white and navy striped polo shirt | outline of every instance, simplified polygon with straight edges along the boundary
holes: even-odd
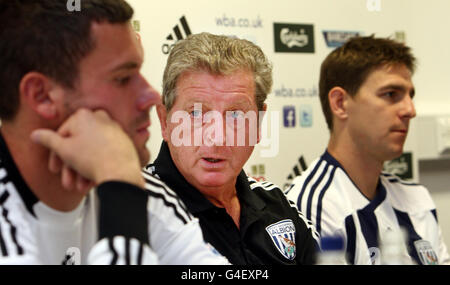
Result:
[[[376,197],[371,200],[367,199],[350,178],[339,162],[326,151],[322,156],[314,161],[302,175],[295,178],[287,191],[287,195],[290,200],[295,201],[298,207],[315,225],[317,230],[321,236],[329,236],[339,234],[344,236],[346,245],[347,260],[343,260],[343,263],[355,264],[379,264],[380,260],[374,249],[380,250],[380,239],[386,231],[404,229],[407,234],[407,245],[403,254],[412,263],[422,264],[441,263],[450,263],[449,256],[439,228],[435,206],[426,188],[419,184],[407,183],[395,176],[385,173],[380,174]]]

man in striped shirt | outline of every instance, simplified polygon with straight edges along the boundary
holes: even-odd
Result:
[[[414,88],[411,78],[415,65],[415,59],[406,45],[387,39],[370,37],[351,38],[346,44],[330,53],[322,64],[319,85],[319,90],[322,107],[330,133],[330,138],[327,149],[323,155],[314,161],[304,173],[295,179],[287,190],[287,194],[316,226],[321,236],[342,235],[345,241],[346,259],[341,263],[358,264],[374,264],[396,262],[407,264],[426,264],[449,263],[449,256],[438,224],[435,206],[426,188],[420,185],[403,182],[398,177],[382,172],[384,162],[401,155],[408,130],[410,120],[416,115],[413,102]],[[406,239],[400,242],[398,257],[388,257],[387,237],[398,235],[402,239],[402,232],[406,232]]]
[[[159,102],[159,95],[140,74],[143,58],[142,47],[131,26],[132,8],[123,0],[82,0],[81,12],[69,12],[65,0],[0,0],[0,67],[0,84],[1,88],[0,115],[2,122],[0,138],[0,264],[225,264],[228,260],[216,254],[211,246],[205,243],[197,220],[186,209],[175,193],[159,180],[146,173],[141,173],[141,167],[147,163],[150,155],[147,147],[150,108]]]

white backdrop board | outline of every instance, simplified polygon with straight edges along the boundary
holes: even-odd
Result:
[[[284,185],[289,174],[294,173],[294,168],[302,155],[306,165],[325,150],[328,134],[318,98],[318,80],[320,64],[325,57],[334,47],[330,45],[350,34],[388,36],[395,37],[400,31],[407,41],[412,21],[410,0],[383,1],[371,0],[330,0],[308,1],[291,0],[269,1],[205,1],[201,0],[187,1],[167,1],[156,3],[152,1],[134,0],[129,1],[135,9],[135,20],[139,20],[139,28],[146,54],[145,58],[144,73],[155,88],[161,90],[162,74],[170,47],[179,38],[183,38],[189,33],[209,32],[234,36],[250,40],[260,46],[273,64],[274,83],[272,92],[268,97],[267,129],[271,140],[272,157],[263,157],[262,150],[269,151],[269,146],[257,146],[253,155],[245,167],[246,171],[255,176],[263,177],[280,185]],[[149,146],[155,156],[158,150],[161,138],[157,118],[153,112],[152,136]],[[279,124],[274,133],[270,133],[271,119],[277,115]],[[304,32],[303,38],[311,49],[303,53],[300,46],[305,44],[300,36]],[[281,52],[275,50],[275,42],[284,40],[285,44],[281,43]],[[414,145],[408,142],[405,151],[414,151]],[[275,135],[280,139],[277,147]],[[324,39],[326,31],[329,43]]]
[[[450,62],[450,39],[448,29],[450,22],[448,15],[450,4],[449,0],[282,0],[230,0],[224,1],[208,0],[193,0],[189,1],[175,0],[158,1],[142,0],[128,0],[135,10],[136,26],[139,30],[145,51],[144,74],[155,88],[161,92],[162,76],[170,46],[179,38],[183,38],[190,33],[208,32],[245,38],[260,46],[273,64],[274,89],[267,99],[268,109],[267,117],[272,118],[278,112],[276,133],[271,133],[268,137],[279,138],[278,151],[271,157],[262,157],[261,152],[268,147],[257,146],[252,156],[245,166],[245,171],[254,176],[264,178],[281,186],[285,185],[290,174],[294,174],[325,151],[329,135],[322,113],[318,96],[318,76],[321,62],[340,40],[353,33],[390,37],[405,41],[411,47],[419,62],[417,72],[413,78],[416,88],[415,102],[418,114],[450,114],[450,73],[447,66]],[[399,174],[407,168],[413,181],[419,181],[417,157],[419,133],[413,119],[404,151],[412,155],[411,166],[403,160],[390,164],[390,168]],[[153,160],[157,155],[162,138],[155,109],[152,114],[151,138],[149,144]],[[445,209],[437,209],[441,216],[450,216]],[[446,228],[443,224],[444,236],[450,236]],[[327,43],[324,31],[329,39]],[[450,200],[448,193],[445,199]]]

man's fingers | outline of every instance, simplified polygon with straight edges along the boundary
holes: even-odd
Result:
[[[89,180],[86,179],[82,176],[78,174],[77,176],[76,183],[76,187],[78,192],[84,194],[86,194],[94,185],[94,183]]]
[[[59,146],[61,145],[62,139],[57,133],[49,129],[37,129],[32,132],[30,137],[33,142],[40,144],[54,151],[59,152]]]
[[[57,174],[59,174],[61,171],[63,164],[62,160],[59,157],[55,152],[51,151],[49,159],[49,169],[52,173]]]
[[[111,119],[111,118],[108,113],[104,110],[102,109],[98,109],[100,110],[95,110],[94,112],[94,116],[98,117],[96,118],[102,118],[100,119],[105,120],[110,121]]]
[[[70,191],[76,188],[75,182],[76,173],[66,164],[65,164],[62,169],[61,179],[63,187],[67,190]]]

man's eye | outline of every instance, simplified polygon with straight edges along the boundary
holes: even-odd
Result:
[[[395,91],[388,91],[390,92],[385,92],[381,95],[384,97],[391,98],[395,97],[396,93]]]
[[[243,112],[241,111],[229,111],[228,110],[227,115],[233,119],[237,119],[243,116]]]
[[[122,86],[128,84],[131,78],[130,76],[125,76],[127,77],[122,77],[116,78],[116,82],[120,85]]]
[[[192,117],[196,118],[201,117],[202,113],[202,111],[200,110],[192,110],[190,113]]]

